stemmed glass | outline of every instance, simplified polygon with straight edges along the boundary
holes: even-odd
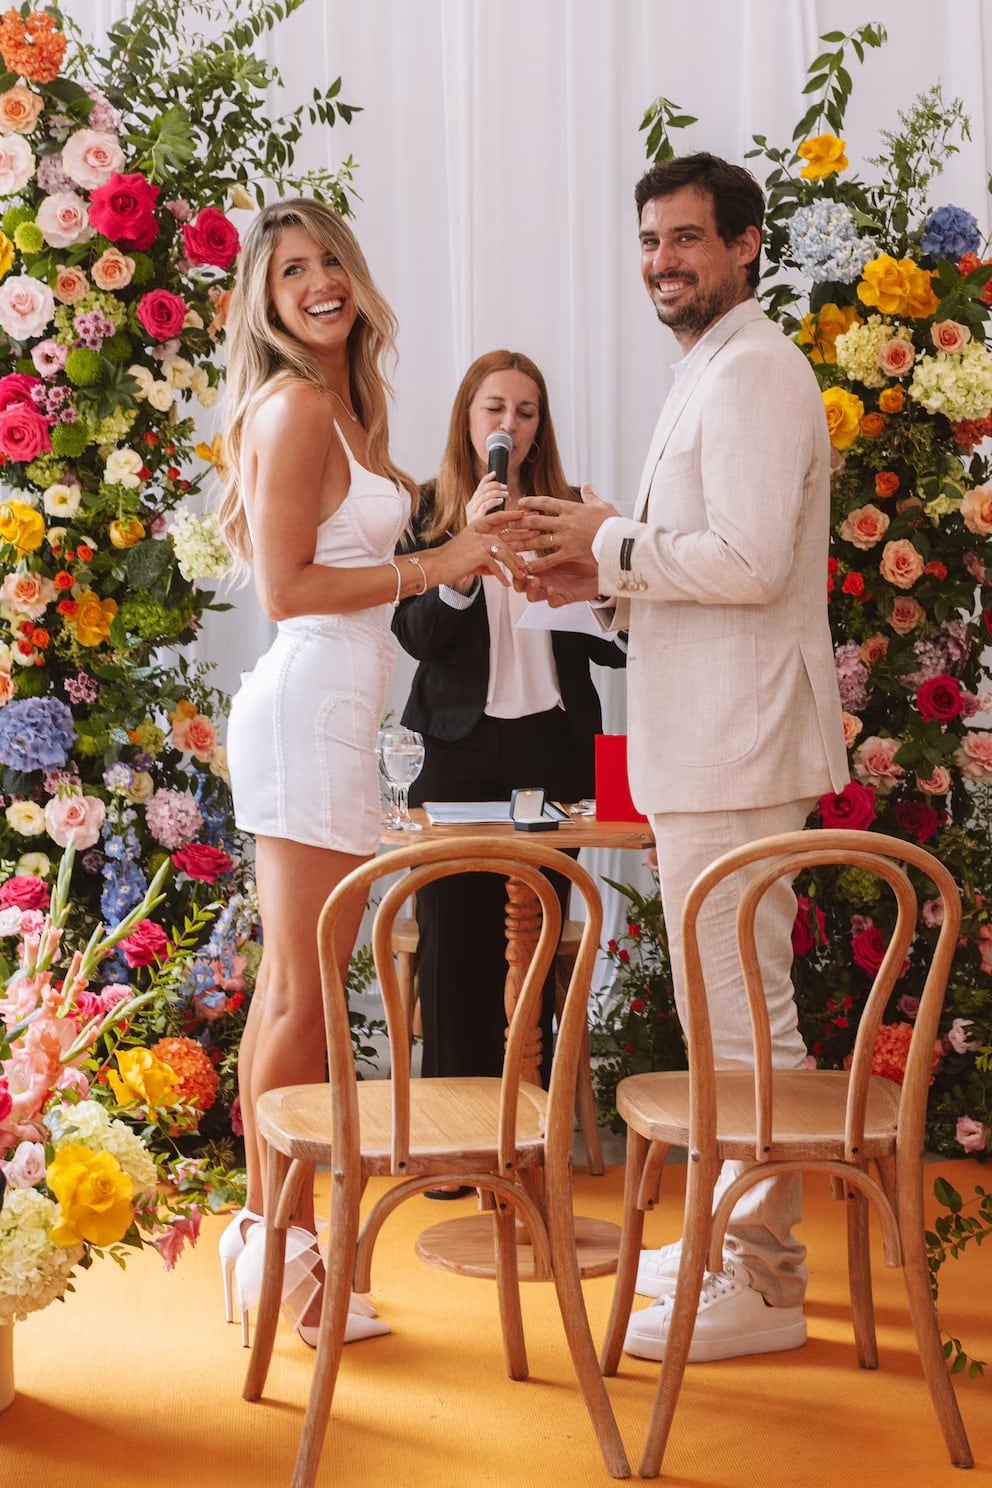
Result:
[[[390,788],[392,804],[385,823],[393,830],[417,831],[422,829],[420,824],[411,818],[408,807],[408,788],[419,776],[424,763],[425,751],[422,737],[418,732],[402,727],[381,729],[377,734],[376,747],[380,771]]]

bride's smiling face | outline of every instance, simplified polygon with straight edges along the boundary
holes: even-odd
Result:
[[[358,315],[350,277],[333,253],[316,242],[301,226],[288,226],[282,230],[273,250],[268,273],[268,287],[271,318],[300,343],[318,354],[337,351],[345,346]]]

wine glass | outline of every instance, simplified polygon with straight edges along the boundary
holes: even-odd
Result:
[[[420,831],[422,826],[411,818],[408,807],[408,788],[419,776],[424,762],[425,750],[421,733],[403,727],[380,730],[377,739],[377,751],[383,776],[395,792],[394,820],[387,817],[387,823],[395,830]]]
[[[386,737],[391,735],[396,731],[386,728],[380,728],[376,734],[375,745],[375,751],[380,778],[387,793],[389,803],[383,818],[383,825],[389,829],[397,829],[400,820],[398,811],[396,789],[387,774],[383,760],[383,748]]]

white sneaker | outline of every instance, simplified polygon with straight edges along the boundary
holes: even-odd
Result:
[[[738,1263],[729,1262],[723,1272],[706,1274],[701,1292],[688,1357],[690,1363],[702,1362],[796,1349],[806,1342],[806,1325],[802,1307],[772,1308],[752,1286],[749,1271]],[[624,1344],[625,1352],[638,1357],[661,1361],[665,1356],[674,1303],[673,1296],[660,1298],[646,1308],[631,1315]]]
[[[674,1295],[680,1265],[682,1244],[682,1239],[654,1250],[644,1250],[640,1253],[635,1290],[637,1294],[656,1298]],[[724,1251],[725,1264],[735,1259],[730,1253]]]

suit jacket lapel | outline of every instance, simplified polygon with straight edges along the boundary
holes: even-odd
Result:
[[[752,297],[729,311],[706,336],[689,366],[672,388],[660,414],[643,468],[633,515],[635,520],[643,520],[655,470],[675,426],[710,361],[744,325],[765,315]]]

